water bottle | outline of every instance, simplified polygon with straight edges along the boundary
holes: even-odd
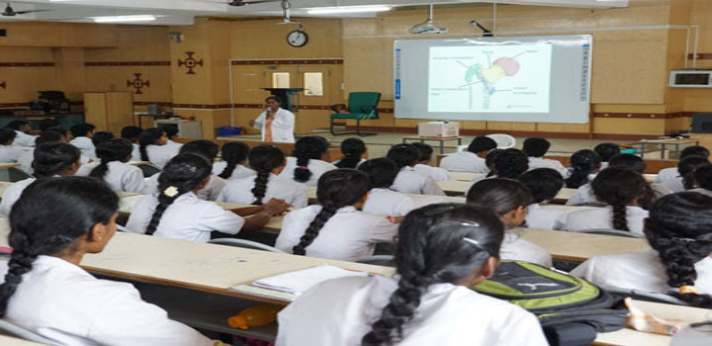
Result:
[[[282,310],[284,306],[269,304],[260,305],[247,308],[243,310],[238,314],[228,319],[228,323],[231,327],[245,330],[251,327],[258,327],[270,324],[276,320],[277,313]]]

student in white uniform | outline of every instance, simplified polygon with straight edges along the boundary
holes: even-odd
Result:
[[[712,165],[706,165],[699,168],[693,173],[694,181],[694,185],[696,187],[688,191],[700,193],[705,195],[712,196]]]
[[[430,163],[432,159],[433,149],[430,145],[423,143],[416,143],[418,142],[410,144],[417,148],[419,153],[419,157],[417,162],[413,167],[416,172],[422,173],[428,175],[436,181],[453,180],[455,179],[450,175],[448,171],[442,168],[430,166]]]
[[[277,238],[275,246],[279,249],[288,253],[347,261],[353,261],[373,255],[377,243],[393,243],[397,227],[384,216],[370,214],[359,211],[367,199],[371,185],[365,173],[351,169],[338,169],[325,173],[319,180],[317,195],[319,205],[313,205],[288,213],[284,219],[282,229]]]
[[[362,157],[366,152],[366,145],[361,139],[357,138],[348,138],[341,143],[340,147],[343,157],[335,162],[332,162],[336,167],[341,168],[350,168],[355,169],[362,163],[366,160]]]
[[[175,139],[179,137],[179,130],[177,126],[167,125],[161,126],[161,127],[166,133],[167,139],[166,146],[172,149],[172,150],[179,151],[183,145],[183,144],[175,142],[174,139]]]
[[[30,135],[31,128],[29,122],[22,120],[14,120],[9,123],[5,128],[12,129],[16,133],[16,137],[12,145],[18,146],[27,147],[35,147],[35,136]]]
[[[645,233],[652,250],[647,252],[604,255],[591,258],[573,270],[571,274],[585,279],[603,287],[615,287],[662,293],[675,292],[675,296],[697,307],[712,308],[712,260],[709,256],[712,251],[712,198],[707,196],[691,192],[683,192],[663,197],[651,206],[650,218],[646,220]]]
[[[370,159],[359,166],[359,170],[364,172],[368,176],[372,187],[369,193],[369,196],[364,205],[362,210],[367,213],[381,215],[389,215],[397,217],[402,217],[418,206],[415,200],[409,196],[390,189],[398,174],[399,170],[395,163],[391,160],[387,158]],[[436,202],[442,202],[442,200]]]
[[[668,189],[674,193],[695,189],[696,185],[695,178],[695,174],[696,170],[710,164],[709,160],[705,157],[692,155],[680,160],[677,166],[679,177],[664,182],[659,184],[658,185]]]
[[[709,159],[710,153],[708,149],[704,147],[700,146],[691,146],[684,148],[680,154],[679,160],[681,160],[689,156],[701,156]],[[670,168],[666,168],[659,171],[655,181],[655,183],[662,183],[666,181],[672,180],[680,176],[676,166]]]
[[[483,295],[469,288],[492,276],[498,263],[503,235],[503,225],[489,211],[462,204],[438,204],[416,210],[409,214],[399,229],[396,276],[350,277],[331,280],[318,285],[301,295],[277,315],[279,327],[276,346],[391,345],[411,346],[434,345],[548,345],[537,318],[532,314],[508,302]]]
[[[121,131],[121,137],[128,140],[132,143],[133,147],[131,161],[141,161],[139,147],[139,140],[140,136],[143,131],[140,127],[134,126],[125,126]]]
[[[102,143],[107,142],[115,138],[114,134],[112,132],[104,131],[98,131],[93,134],[91,139],[93,144],[95,148],[99,146]]]
[[[159,179],[159,193],[143,196],[137,203],[125,227],[131,232],[199,242],[206,242],[210,240],[212,231],[223,233],[227,236],[236,235],[241,229],[250,230],[260,229],[274,216],[283,213],[286,209],[286,205],[281,201],[273,201],[262,206],[258,215],[246,219],[212,202],[199,199],[195,194],[207,185],[212,167],[208,160],[198,154],[180,154],[172,159],[166,166]]]
[[[327,140],[322,137],[317,136],[301,137],[296,143],[292,156],[287,158],[287,163],[284,169],[280,175],[283,178],[291,180],[311,186],[316,186],[321,175],[329,171],[337,169],[336,166],[323,160],[328,149],[329,144]]]
[[[11,208],[20,197],[25,188],[38,179],[68,176],[74,175],[81,166],[79,149],[67,143],[45,143],[37,146],[34,151],[33,167],[34,171],[34,177],[19,181],[11,185],[3,192],[0,204],[0,215],[6,216],[10,215]]]
[[[31,185],[16,204],[11,216],[11,231],[8,240],[14,250],[8,264],[3,266],[4,282],[0,287],[0,315],[3,319],[40,335],[59,345],[213,345],[212,341],[191,328],[168,318],[165,310],[141,300],[138,290],[128,283],[97,279],[78,266],[85,254],[101,253],[116,231],[116,219],[119,200],[115,193],[97,180],[83,177],[67,178],[43,180]]]
[[[87,164],[82,166],[76,174],[79,176],[87,176],[103,180],[112,190],[136,193],[146,193],[146,184],[143,173],[138,167],[128,164],[131,155],[132,145],[128,140],[116,138],[99,144],[96,149],[96,153],[100,161]]]
[[[465,151],[449,154],[440,161],[440,167],[451,172],[461,172],[484,173],[488,173],[489,170],[485,162],[485,159],[490,151],[497,148],[497,143],[491,138],[484,136],[479,136],[474,138],[468,147]]]
[[[167,141],[167,137],[164,131],[159,128],[150,128],[143,131],[140,136],[139,143],[139,152],[141,161],[147,161],[158,168],[163,170],[163,166],[175,156],[177,155],[178,151],[166,146]]]
[[[708,321],[707,322],[693,323],[683,329],[674,335],[670,343],[670,346],[707,346],[712,344],[712,322]]]
[[[12,129],[4,128],[0,128],[0,162],[5,163],[13,163],[17,162],[22,151],[12,146],[13,143],[17,135]]]
[[[486,176],[481,176],[473,179],[473,186],[483,180],[494,178],[503,178],[517,180],[523,174],[529,170],[529,162],[528,158],[524,152],[517,149],[512,148],[504,150],[496,149],[491,150],[487,157],[486,161],[491,170]]]
[[[568,211],[557,207],[547,206],[548,202],[554,198],[562,188],[564,183],[564,179],[556,170],[548,168],[540,168],[525,172],[518,180],[532,192],[533,204],[529,205],[526,220],[526,224],[527,228],[539,229],[558,230],[562,228],[566,215]]]
[[[601,165],[600,170],[604,169],[608,167],[610,159],[619,154],[620,154],[620,148],[618,144],[612,143],[602,143],[595,146],[594,150],[601,158]]]
[[[75,146],[80,149],[83,155],[92,159],[96,159],[95,146],[92,141],[93,134],[96,126],[86,123],[74,125],[69,129],[74,138],[68,143]]]
[[[565,179],[566,188],[576,189],[588,183],[595,178],[595,174],[601,169],[601,157],[594,150],[579,150],[572,155],[570,159],[571,170],[572,170],[569,177]]]
[[[564,177],[568,177],[568,171],[558,160],[544,159],[543,157],[547,152],[551,145],[549,141],[543,138],[536,137],[528,138],[524,141],[522,150],[526,153],[529,158],[529,169],[544,168],[551,168],[556,170]]]
[[[434,179],[427,175],[415,171],[414,166],[418,160],[419,154],[418,150],[413,146],[409,144],[399,144],[391,147],[387,155],[398,167],[400,171],[394,183],[390,188],[394,190],[403,193],[430,195],[439,196],[445,196],[444,192],[437,184]]]
[[[249,154],[250,166],[256,170],[256,175],[230,181],[221,192],[217,200],[222,202],[226,202],[246,204],[263,205],[266,200],[277,199],[282,200],[296,209],[305,208],[308,203],[308,188],[304,185],[280,177],[279,173],[283,170],[286,161],[283,153],[279,148],[269,145],[261,145],[252,149]]]
[[[501,258],[506,259],[528,261],[552,268],[552,258],[548,251],[539,246],[522,239],[520,234],[511,230],[518,227],[526,220],[528,206],[532,205],[532,195],[528,188],[518,181],[510,179],[494,178],[480,181],[471,188],[467,195],[467,203],[481,206],[492,210],[500,219],[506,228],[505,237],[501,250]]]
[[[213,163],[213,174],[218,176],[223,179],[228,180],[233,180],[251,177],[256,175],[255,171],[245,165],[250,149],[248,145],[244,143],[235,141],[231,141],[223,145],[221,149],[221,157],[222,161]]]
[[[631,232],[643,236],[643,220],[648,217],[648,212],[639,206],[641,201],[645,196],[647,183],[641,174],[624,167],[612,166],[600,172],[591,184],[592,190],[599,201],[605,203],[606,207],[576,211],[569,214],[566,221],[565,229],[569,231],[581,231],[593,229],[612,229]]]
[[[267,109],[260,114],[257,119],[250,121],[250,126],[257,129],[261,130],[263,142],[270,142],[291,143],[295,143],[294,133],[295,115],[288,110],[281,108],[282,101],[277,96],[271,96],[266,98]]]

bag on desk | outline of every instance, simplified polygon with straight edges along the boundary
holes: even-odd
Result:
[[[623,329],[628,311],[622,307],[621,300],[611,295],[593,284],[578,278],[528,262],[503,260],[493,276],[479,285],[472,287],[477,292],[508,301],[533,313],[537,316],[551,345],[581,345],[594,342],[597,332],[607,332]]]

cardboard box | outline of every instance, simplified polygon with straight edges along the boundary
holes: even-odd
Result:
[[[425,123],[418,123],[418,136],[423,137],[455,137],[459,136],[459,123],[445,122],[429,122]]]

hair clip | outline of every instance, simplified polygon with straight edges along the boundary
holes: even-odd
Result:
[[[674,237],[673,240],[686,243],[696,242],[697,240],[692,238],[678,237]]]
[[[483,249],[483,246],[476,240],[466,237],[464,237],[463,240],[471,244],[472,244],[481,249]]]
[[[299,166],[296,168],[304,170],[308,170],[309,169],[308,166]]]
[[[700,292],[693,286],[685,285],[687,286],[683,286],[679,287],[679,293],[682,294],[699,294]]]
[[[172,198],[178,195],[179,193],[179,191],[177,187],[173,186],[170,186],[164,190],[163,193],[164,195]]]

